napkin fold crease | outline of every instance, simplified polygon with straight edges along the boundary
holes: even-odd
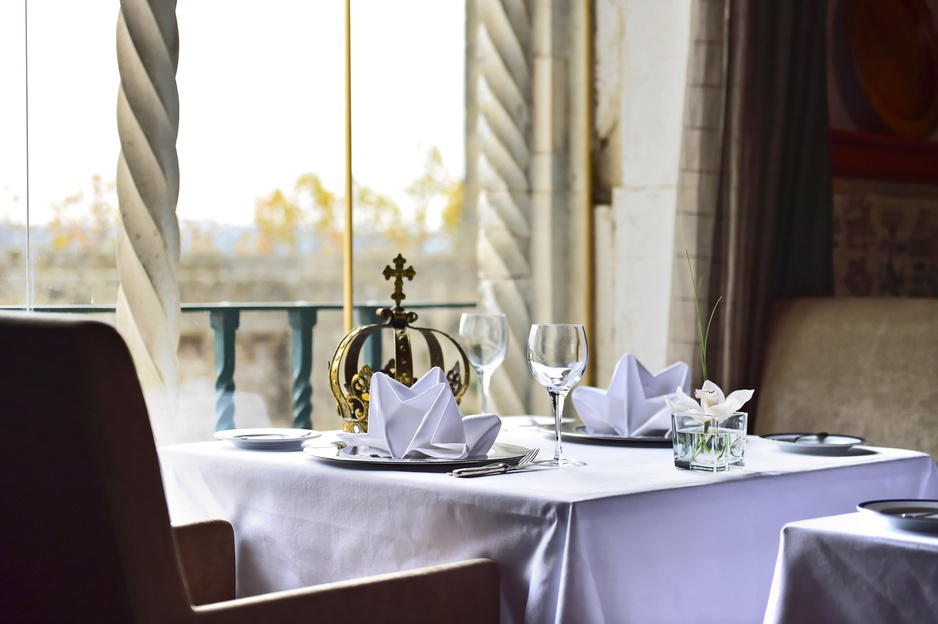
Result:
[[[371,377],[368,425],[368,432],[360,434],[338,433],[339,439],[346,443],[349,454],[360,454],[361,447],[368,447],[370,454],[397,459],[442,458],[461,459],[486,456],[500,430],[500,420],[496,414],[482,414],[463,417],[442,369],[434,367],[410,388],[379,371]]]
[[[629,437],[663,435],[671,429],[670,410],[665,398],[675,398],[675,388],[682,387],[688,394],[690,390],[690,367],[684,362],[676,362],[654,376],[631,354],[624,354],[617,364],[608,389],[585,386],[576,388],[572,395],[573,403],[587,430],[592,433]]]

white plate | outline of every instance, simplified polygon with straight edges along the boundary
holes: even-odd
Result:
[[[254,428],[250,429],[235,429],[215,432],[214,436],[216,439],[228,441],[238,448],[254,450],[270,450],[285,451],[300,450],[304,443],[321,435],[319,431],[307,429],[279,428]]]
[[[895,499],[891,500],[880,500],[861,503],[856,507],[859,511],[869,513],[883,519],[894,528],[919,532],[938,533],[938,500],[904,499]]]
[[[760,437],[776,442],[778,447],[782,450],[791,453],[832,456],[849,454],[855,446],[865,444],[867,439],[842,434],[810,433],[796,433],[784,433],[766,434]]]
[[[303,448],[304,452],[316,458],[352,465],[356,465],[391,468],[436,468],[466,467],[485,464],[491,462],[503,462],[509,464],[516,464],[530,449],[521,446],[495,442],[485,457],[462,459],[440,458],[400,459],[377,456],[365,453],[359,454],[351,454],[333,446],[308,446]]]
[[[667,432],[663,432],[659,435],[632,437],[624,437],[608,434],[590,432],[584,426],[573,423],[563,423],[561,427],[562,436],[564,440],[569,440],[612,443],[626,445],[635,445],[661,447],[672,447],[672,440],[665,436]],[[554,425],[544,425],[539,428],[545,432],[554,433]]]

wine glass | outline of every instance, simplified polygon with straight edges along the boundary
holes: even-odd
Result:
[[[460,320],[459,331],[461,342],[469,360],[479,376],[481,389],[480,413],[486,413],[491,375],[502,363],[506,355],[508,347],[508,327],[506,315],[502,314],[463,313]]]
[[[553,408],[555,432],[555,448],[553,458],[541,463],[545,465],[566,466],[585,466],[585,462],[564,456],[561,447],[561,421],[565,397],[582,376],[588,361],[588,346],[584,326],[576,324],[534,324],[531,328],[528,341],[528,357],[529,367],[534,377],[548,392]]]

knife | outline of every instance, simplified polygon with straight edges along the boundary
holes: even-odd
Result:
[[[482,466],[469,467],[456,469],[448,473],[452,476],[462,478],[476,477],[503,474],[511,472],[524,470],[537,464],[532,462],[522,465],[510,465],[502,463],[489,464]]]

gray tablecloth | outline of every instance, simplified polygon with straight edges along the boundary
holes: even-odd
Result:
[[[855,513],[791,523],[784,528],[769,603],[764,620],[766,624],[914,624],[938,621],[938,535],[919,534],[891,528],[882,520],[863,513]]]

